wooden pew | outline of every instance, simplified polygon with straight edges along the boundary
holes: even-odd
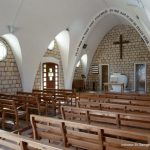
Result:
[[[56,119],[53,118],[34,115],[31,115],[30,117],[33,130],[33,135],[34,139],[47,139],[52,142],[53,141],[58,141],[62,142],[65,147],[71,147],[82,148],[88,150],[132,150],[148,150],[148,145],[150,142],[150,134],[146,133],[141,133],[130,131],[126,131],[118,129],[112,129],[104,127],[98,126],[89,125],[78,123]],[[143,146],[138,146],[136,145],[140,145],[143,144]]]
[[[100,94],[99,97],[112,98],[118,99],[122,99],[137,100],[150,101],[150,95],[134,95],[129,93],[127,94],[121,94],[117,93],[119,94],[115,93],[109,93],[105,94]]]
[[[117,95],[125,95],[138,96],[150,96],[150,93],[145,93],[131,92],[126,92],[122,93],[118,92],[106,92],[103,94],[109,94],[114,95],[112,94]]]
[[[89,96],[87,97],[80,97],[79,101],[83,101],[96,102],[110,103],[115,104],[122,104],[129,105],[144,106],[150,106],[150,101],[136,100],[123,99],[111,98],[105,98],[94,96]]]
[[[3,150],[62,150],[60,149],[55,147],[49,146],[51,145],[44,144],[36,140],[31,139],[27,137],[22,136],[14,134],[14,133],[7,132],[2,130],[0,130],[0,149]]]
[[[61,109],[62,118],[65,120],[69,120],[78,122],[82,122],[87,124],[96,125],[100,125],[107,126],[113,128],[130,129],[136,132],[138,128],[139,129],[138,131],[142,132],[149,132],[150,134],[150,115],[138,115],[127,113],[120,113],[104,111],[87,109],[77,108],[76,107],[62,106]]]
[[[109,111],[120,112],[130,113],[137,114],[150,114],[150,106],[144,106],[132,105],[122,104],[108,103],[108,102],[106,103],[94,101],[91,102],[91,101],[84,100],[86,101],[78,101],[77,103],[77,107],[91,109],[102,110],[106,111],[105,110]]]
[[[34,94],[32,92],[28,92],[18,91],[17,90],[16,95],[23,95],[28,96],[32,96]]]
[[[150,106],[150,101],[139,100],[133,99],[134,100],[129,99],[125,99],[113,98],[106,98],[94,96],[90,96],[86,97],[80,97],[79,101],[80,100],[86,100],[87,99],[89,101],[94,101],[107,103],[120,104],[132,105],[143,106]]]

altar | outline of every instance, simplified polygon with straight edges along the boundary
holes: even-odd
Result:
[[[105,92],[110,91],[112,91],[112,87],[114,86],[117,87],[121,87],[120,90],[120,92],[124,92],[124,83],[104,83],[104,90]],[[117,90],[113,92],[118,92],[118,90]]]
[[[104,83],[104,91],[117,92],[124,92],[124,91],[127,86],[127,76],[125,75],[120,74],[122,73],[113,73],[110,77],[110,82],[108,83]]]

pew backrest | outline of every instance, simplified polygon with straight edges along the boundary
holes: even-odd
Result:
[[[34,140],[30,138],[23,136],[22,136],[12,133],[1,130],[0,131],[0,149],[3,148],[1,149],[17,150],[34,150],[32,149],[41,150],[62,150],[58,148],[56,148],[46,144],[42,144],[42,143],[36,140]]]
[[[80,122],[88,124],[97,125],[107,125],[113,128],[124,128],[129,129],[129,128],[133,130],[136,128],[136,129],[140,129],[142,132],[142,129],[147,129],[147,131],[150,130],[150,115],[139,115],[127,113],[121,113],[105,111],[95,110],[78,108],[74,107],[66,106],[62,106],[61,109],[62,118],[65,120],[75,121],[76,122]]]
[[[90,109],[103,110],[115,111],[126,112],[144,114],[144,113],[146,114],[150,114],[150,106],[148,105],[144,106],[146,105],[142,106],[144,105],[137,105],[122,103],[116,102],[118,103],[114,102],[116,103],[109,102],[107,99],[107,102],[100,102],[88,100],[81,100],[83,101],[78,101],[77,103],[77,107]]]
[[[150,134],[146,133],[139,133],[131,131],[125,131],[118,129],[112,129],[104,127],[98,126],[88,125],[69,121],[65,121],[60,119],[55,119],[53,118],[34,115],[31,115],[30,117],[32,125],[34,138],[37,139],[44,138],[50,140],[58,140],[62,141],[66,148],[72,146],[77,148],[81,148],[89,150],[98,150],[102,149],[102,150],[106,149],[113,150],[122,150],[129,149],[131,150],[131,147],[128,147],[127,144],[132,144],[132,149],[137,149],[136,145],[142,144],[144,145],[145,143],[145,146],[138,147],[138,150],[144,150],[148,149],[146,144],[149,144]],[[54,124],[56,129],[54,131]]]

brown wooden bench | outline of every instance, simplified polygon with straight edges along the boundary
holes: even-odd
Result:
[[[129,93],[127,94],[121,94],[117,93],[119,94],[115,93],[108,93],[106,94],[100,94],[99,97],[112,98],[118,99],[122,99],[137,100],[150,101],[150,95],[143,95],[145,94],[141,95],[134,95]]]
[[[83,101],[96,102],[108,103],[117,104],[131,105],[138,106],[150,106],[150,101],[136,100],[122,99],[112,98],[108,98],[93,96],[90,96],[86,97],[80,97],[79,101]]]
[[[56,94],[57,96],[57,93],[63,93],[68,96],[67,97],[69,100],[70,98],[71,105],[74,105],[72,104],[76,102],[76,99],[80,98],[79,97],[76,92],[75,90],[65,89],[60,89],[48,88],[43,90],[39,90],[33,89],[32,92],[35,93],[46,93],[50,94],[50,93],[54,95],[54,98]]]
[[[134,105],[124,104],[112,103],[106,102],[108,103],[94,101],[82,100],[77,102],[77,107],[91,109],[101,110],[105,110],[117,112],[123,112],[127,113],[129,112],[135,114],[135,113],[138,114],[150,114],[150,106],[142,106]]]
[[[34,140],[30,138],[23,136],[17,135],[13,133],[8,132],[1,130],[0,131],[0,149],[3,150],[61,150],[61,149],[50,146],[51,145],[44,144],[36,140]]]
[[[150,142],[150,134],[146,133],[141,133],[130,131],[126,131],[118,129],[112,129],[104,127],[98,126],[88,125],[80,123],[78,123],[56,119],[48,117],[39,116],[35,115],[31,115],[30,117],[32,125],[33,131],[33,135],[34,139],[46,139],[50,141],[50,142],[54,141],[56,142],[57,141],[62,142],[65,147],[71,147],[82,148],[88,150],[132,150],[149,150],[148,145]]]
[[[150,134],[150,115],[138,115],[127,113],[120,113],[105,111],[96,110],[86,109],[79,108],[66,106],[62,106],[61,109],[62,118],[65,120],[69,120],[78,122],[82,122],[87,124],[96,125],[100,125],[107,126],[113,128],[129,129],[137,131],[139,129],[138,131],[143,132],[149,132]]]

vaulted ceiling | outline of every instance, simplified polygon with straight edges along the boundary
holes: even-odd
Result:
[[[84,52],[82,49],[83,44],[86,43],[89,57],[89,64],[98,44],[102,39],[105,34],[114,26],[118,24],[133,24],[129,20],[122,15],[113,13],[108,13],[100,18],[92,24],[93,19],[99,14],[105,10],[109,10],[112,9],[121,11],[125,13],[131,17],[140,29],[142,31],[142,35],[147,37],[146,41],[150,40],[150,0],[0,0],[0,36],[11,33],[16,36],[19,42],[20,46],[20,51],[18,56],[19,47],[15,48],[11,39],[8,35],[4,37],[11,43],[14,50],[22,80],[23,89],[29,92],[32,88],[36,72],[43,55],[47,48],[49,44],[55,37],[59,33],[64,30],[69,29],[70,42],[69,45],[68,58],[64,58],[67,56],[62,54],[63,61],[67,59],[63,64],[65,76],[66,88],[70,88],[74,70],[76,64]],[[90,30],[86,30],[89,28],[90,26]],[[149,46],[148,42],[147,43],[148,47]]]

